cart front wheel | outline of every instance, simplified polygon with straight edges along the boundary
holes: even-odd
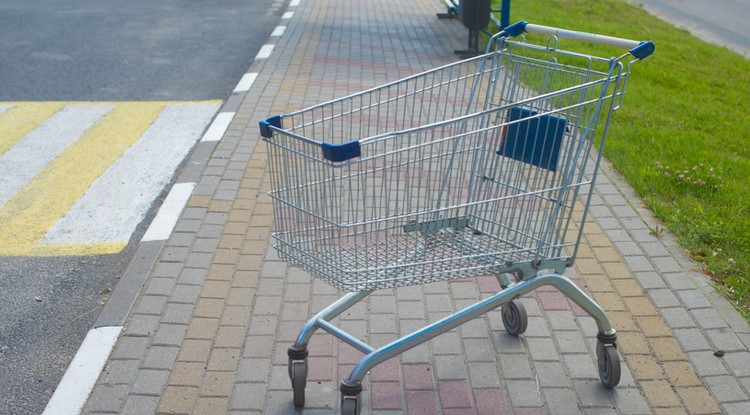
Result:
[[[305,403],[305,394],[307,371],[307,364],[306,360],[289,360],[289,366],[290,376],[292,383],[294,405],[297,407],[303,407]]]
[[[508,333],[513,336],[518,336],[522,334],[526,331],[528,323],[528,317],[525,308],[522,303],[513,301],[511,301],[501,307],[502,320],[505,328]]]
[[[597,346],[597,351],[598,367],[600,379],[604,387],[609,389],[613,388],[619,384],[621,375],[621,368],[619,354],[616,347],[613,345],[606,345],[598,341]]]
[[[341,404],[341,415],[359,415],[359,400],[357,396],[343,396]]]

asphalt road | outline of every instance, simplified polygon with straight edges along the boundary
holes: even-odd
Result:
[[[142,0],[5,0],[0,5],[0,102],[29,101],[171,101],[226,100],[281,17],[281,0],[236,0],[232,1]],[[84,337],[98,316],[104,301],[131,259],[137,244],[159,206],[154,205],[133,234],[127,247],[117,254],[88,256],[34,257],[0,257],[0,414],[20,414],[41,413]],[[3,171],[1,177],[14,173]]]
[[[0,258],[2,301],[0,308],[0,364],[0,414],[24,414],[41,413],[84,337],[101,310],[101,302],[107,298],[106,290],[114,288],[118,274],[127,264],[132,251],[128,249],[117,255],[81,257],[40,258]]]
[[[225,98],[248,67],[255,54],[279,21],[279,1],[265,0],[203,1],[173,0],[68,0],[4,0],[0,6],[0,56],[4,57],[0,70],[0,101],[81,100],[196,100]]]
[[[750,58],[750,36],[747,29],[747,22],[750,17],[750,0],[719,0],[715,1],[697,0],[631,0],[631,2],[641,4],[649,12],[660,17],[665,20],[685,29],[711,43],[727,47]]]

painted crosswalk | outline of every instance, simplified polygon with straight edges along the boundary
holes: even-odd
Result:
[[[176,169],[202,135],[218,110],[220,103],[216,102],[87,102],[0,103],[0,256],[45,256],[106,254],[119,252],[126,246],[132,234],[158,196],[170,181]]]

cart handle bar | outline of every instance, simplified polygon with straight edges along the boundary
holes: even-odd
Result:
[[[644,59],[653,53],[655,49],[654,43],[650,41],[638,41],[608,36],[551,27],[528,23],[524,21],[520,21],[506,28],[502,31],[513,38],[524,33],[531,33],[540,34],[575,40],[584,41],[626,49],[628,49],[630,54],[639,59]]]

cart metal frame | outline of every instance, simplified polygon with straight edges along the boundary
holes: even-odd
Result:
[[[615,330],[600,306],[562,273],[574,264],[611,115],[621,105],[631,65],[653,53],[653,42],[639,42],[518,22],[491,38],[485,55],[444,66],[385,85],[285,115],[270,117],[260,122],[261,135],[268,145],[275,218],[273,234],[280,257],[339,289],[351,291],[307,321],[289,351],[289,372],[296,406],[304,406],[309,341],[319,328],[366,354],[341,384],[341,412],[346,415],[357,414],[364,376],[377,365],[499,307],[504,325],[510,335],[519,336],[527,329],[527,317],[522,303],[514,300],[542,286],[552,285],[595,319],[598,331],[597,353],[599,376],[604,386],[611,389],[620,382],[620,365]],[[423,328],[378,348],[371,346],[334,325],[331,321],[376,290],[493,274],[503,290]],[[564,37],[628,49],[621,57],[605,58],[559,49],[558,41]],[[545,45],[526,42],[524,32],[549,36]],[[573,228],[575,205],[582,206],[580,224]],[[586,165],[594,165],[589,179],[584,172]]]

